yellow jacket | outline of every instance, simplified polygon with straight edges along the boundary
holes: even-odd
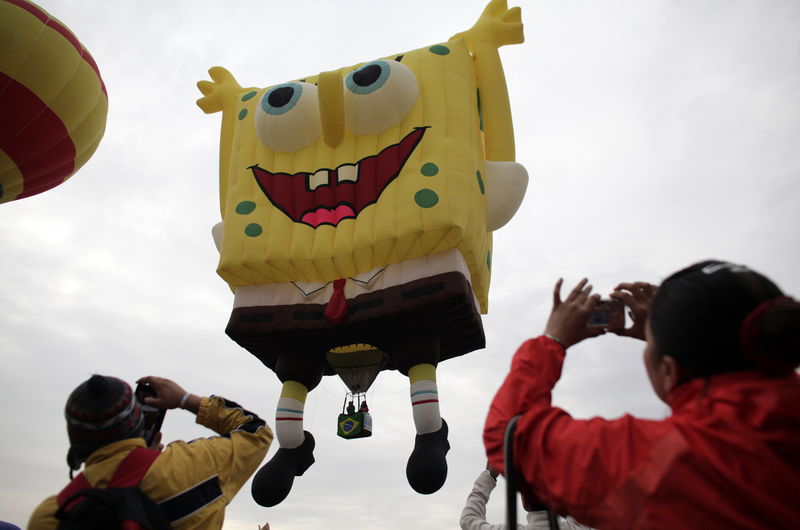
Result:
[[[141,490],[161,506],[176,530],[222,528],[225,507],[259,466],[266,454],[273,438],[273,433],[263,420],[234,403],[219,397],[203,398],[195,421],[222,435],[188,442],[178,441],[169,444],[153,463],[140,483]],[[92,453],[86,461],[84,475],[93,487],[105,487],[119,464],[136,447],[144,447],[145,441],[141,438],[131,438],[108,444]],[[28,524],[29,530],[56,529],[58,522],[54,515],[58,508],[56,496],[50,496],[34,510]]]

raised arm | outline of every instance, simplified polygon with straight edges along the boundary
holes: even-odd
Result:
[[[231,73],[222,67],[213,67],[208,71],[212,81],[201,80],[196,84],[204,97],[197,100],[197,105],[207,114],[223,111],[220,139],[219,179],[220,193],[220,208],[223,219],[225,215],[225,208],[228,185],[229,165],[236,118],[235,114],[238,95],[248,89],[244,89],[240,86]]]
[[[523,43],[524,39],[520,7],[508,9],[506,0],[491,0],[474,26],[468,30],[455,35],[450,39],[464,38],[475,59],[476,68],[484,126],[486,149],[486,161],[515,161],[515,147],[510,106],[506,81],[498,50],[500,46]]]

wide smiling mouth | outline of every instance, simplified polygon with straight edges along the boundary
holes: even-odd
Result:
[[[340,165],[333,169],[324,168],[311,172],[301,172],[293,174],[268,171],[255,165],[249,167],[262,190],[273,205],[282,211],[294,221],[303,223],[315,228],[323,224],[335,226],[343,219],[354,218],[367,206],[376,202],[388,184],[398,176],[406,162],[420,141],[427,127],[416,127],[399,142],[389,146],[376,155],[370,155],[352,164],[348,163]]]

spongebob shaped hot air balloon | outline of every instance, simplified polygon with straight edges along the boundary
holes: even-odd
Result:
[[[94,153],[105,131],[108,103],[106,89],[93,58],[66,26],[33,3],[22,0],[0,0],[0,203],[21,199],[46,191],[62,183],[77,171]]]
[[[313,463],[314,437],[303,429],[303,409],[308,392],[338,367],[347,366],[348,352],[379,351],[382,369],[395,369],[408,376],[416,440],[407,465],[407,480],[418,493],[433,493],[443,485],[447,474],[448,427],[440,415],[436,377],[436,364],[485,346],[480,314],[486,312],[492,256],[492,231],[504,225],[520,206],[528,181],[526,170],[516,162],[510,106],[498,47],[524,41],[520,10],[499,0],[491,1],[475,25],[446,42],[264,88],[242,88],[227,70],[217,67],[210,69],[211,81],[201,81],[198,105],[207,113],[222,111],[220,185],[222,222],[212,230],[220,253],[218,272],[236,294],[226,333],[275,372],[283,385],[276,413],[276,434],[281,448],[253,479],[253,498],[268,507],[284,500],[294,481]]]

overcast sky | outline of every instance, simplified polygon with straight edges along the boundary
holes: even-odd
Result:
[[[308,396],[304,425],[317,439],[316,461],[281,505],[267,510],[252,502],[248,483],[227,510],[225,529],[251,529],[268,521],[274,530],[313,528],[391,530],[456,528],[463,503],[485,461],[481,437],[486,411],[519,343],[544,329],[554,282],[562,275],[569,287],[586,275],[604,295],[620,281],[658,281],[680,267],[710,256],[745,263],[773,278],[788,294],[800,295],[798,230],[800,226],[800,4],[796,0],[522,1],[509,4],[522,6],[526,43],[501,49],[514,119],[518,161],[531,173],[529,190],[515,219],[495,234],[489,312],[484,318],[487,348],[440,364],[438,372],[441,410],[450,427],[449,475],[444,488],[430,496],[417,495],[406,482],[404,469],[415,438],[406,378],[395,372],[381,372],[367,396],[375,424],[373,437],[349,441],[336,437],[336,420],[347,388],[338,378],[328,377]],[[266,86],[442,42],[473,24],[485,6],[483,0],[325,1],[168,1],[42,0],[40,5],[69,27],[94,56],[109,92],[107,133],[92,159],[65,184],[38,196],[0,205],[0,399],[5,407],[0,456],[0,519],[24,525],[35,505],[67,484],[64,402],[70,391],[93,373],[113,374],[131,382],[148,373],[172,378],[196,394],[222,394],[257,412],[272,425],[280,384],[274,374],[224,334],[233,295],[216,273],[217,255],[209,230],[219,220],[218,183],[219,114],[205,116],[195,103],[200,94],[195,85],[215,64],[228,68],[243,86]],[[652,393],[642,365],[640,342],[603,336],[571,348],[553,400],[577,416],[636,414],[659,419],[669,411]],[[209,434],[185,411],[169,411],[163,429],[165,440],[190,439]],[[490,503],[489,518],[503,520],[502,489]]]

